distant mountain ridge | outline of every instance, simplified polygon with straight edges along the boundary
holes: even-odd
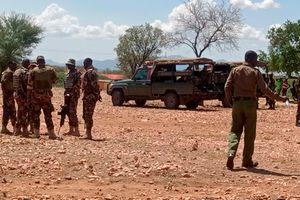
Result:
[[[105,60],[93,60],[93,66],[99,70],[107,70],[105,69],[113,70],[117,70],[117,59],[107,59]],[[65,67],[65,63],[56,62],[56,61],[50,59],[46,59],[46,63],[49,65],[64,67]],[[83,59],[79,60],[77,60],[76,63],[77,66],[82,66],[83,64]]]

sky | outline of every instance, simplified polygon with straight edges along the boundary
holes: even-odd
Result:
[[[13,12],[20,13],[24,13],[33,17],[36,23],[42,26],[44,30],[43,40],[33,52],[30,58],[34,58],[38,55],[43,55],[47,58],[58,62],[64,62],[71,58],[78,60],[86,57],[90,57],[97,60],[115,59],[117,56],[113,49],[117,46],[119,36],[123,34],[126,29],[133,26],[149,23],[166,31],[172,31],[173,22],[172,17],[183,9],[183,0],[78,0],[0,0],[0,14]],[[268,41],[266,38],[266,33],[270,27],[282,24],[288,20],[295,21],[300,17],[298,9],[300,6],[300,1],[296,0],[223,0],[240,8],[241,8],[242,20],[244,25],[239,36],[239,49],[230,51],[223,52],[213,49],[204,52],[203,56],[217,60],[242,60],[245,52],[250,49],[255,51],[262,50],[266,51],[268,46]],[[162,56],[180,55],[186,57],[194,57],[193,51],[186,47],[181,46],[170,49],[163,49]]]

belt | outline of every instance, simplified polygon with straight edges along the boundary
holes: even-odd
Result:
[[[233,97],[233,101],[246,101],[255,100],[256,102],[257,98],[255,97]]]

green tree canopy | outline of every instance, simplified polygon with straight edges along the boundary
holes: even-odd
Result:
[[[11,13],[10,15],[2,14],[0,17],[0,70],[2,71],[6,68],[6,64],[9,60],[18,61],[27,56],[31,54],[32,51],[41,40],[42,38],[42,32],[43,32],[42,28],[35,24],[31,17],[24,14]]]
[[[115,50],[117,54],[119,63],[119,68],[127,74],[130,75],[134,74],[135,70],[139,67],[147,60],[153,59],[157,57],[161,52],[162,47],[166,46],[167,42],[167,37],[161,29],[152,27],[150,24],[144,24],[146,25],[134,26],[126,30],[125,34],[119,38],[119,43]]]
[[[270,57],[270,65],[273,70],[285,72],[290,76],[292,72],[299,72],[300,62],[300,19],[296,22],[291,22],[289,20],[279,27],[274,27],[270,29],[267,35],[268,39],[270,39],[269,53]]]

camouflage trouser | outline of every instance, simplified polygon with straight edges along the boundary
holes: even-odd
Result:
[[[17,106],[18,104],[17,115],[16,128],[26,128],[27,130],[28,123],[29,125],[28,120],[29,114],[28,113],[29,111],[27,101],[26,99],[16,98]]]
[[[5,128],[8,124],[8,123],[10,119],[13,126],[14,126],[16,122],[16,111],[14,98],[13,94],[7,94],[3,93],[3,109],[2,124]]]
[[[34,129],[39,129],[40,127],[40,117],[41,111],[42,109],[45,117],[45,122],[47,126],[48,129],[50,130],[54,129],[53,121],[52,118],[52,114],[51,114],[54,110],[53,103],[52,105],[51,99],[46,99],[42,101],[33,100],[32,103],[32,107],[33,123]]]
[[[78,98],[74,97],[70,99],[69,106],[69,111],[68,115],[69,121],[69,125],[73,127],[78,127],[78,121],[77,112]]]
[[[88,95],[83,98],[83,118],[85,122],[86,129],[91,129],[93,126],[93,115],[97,100],[97,97],[94,95]]]

